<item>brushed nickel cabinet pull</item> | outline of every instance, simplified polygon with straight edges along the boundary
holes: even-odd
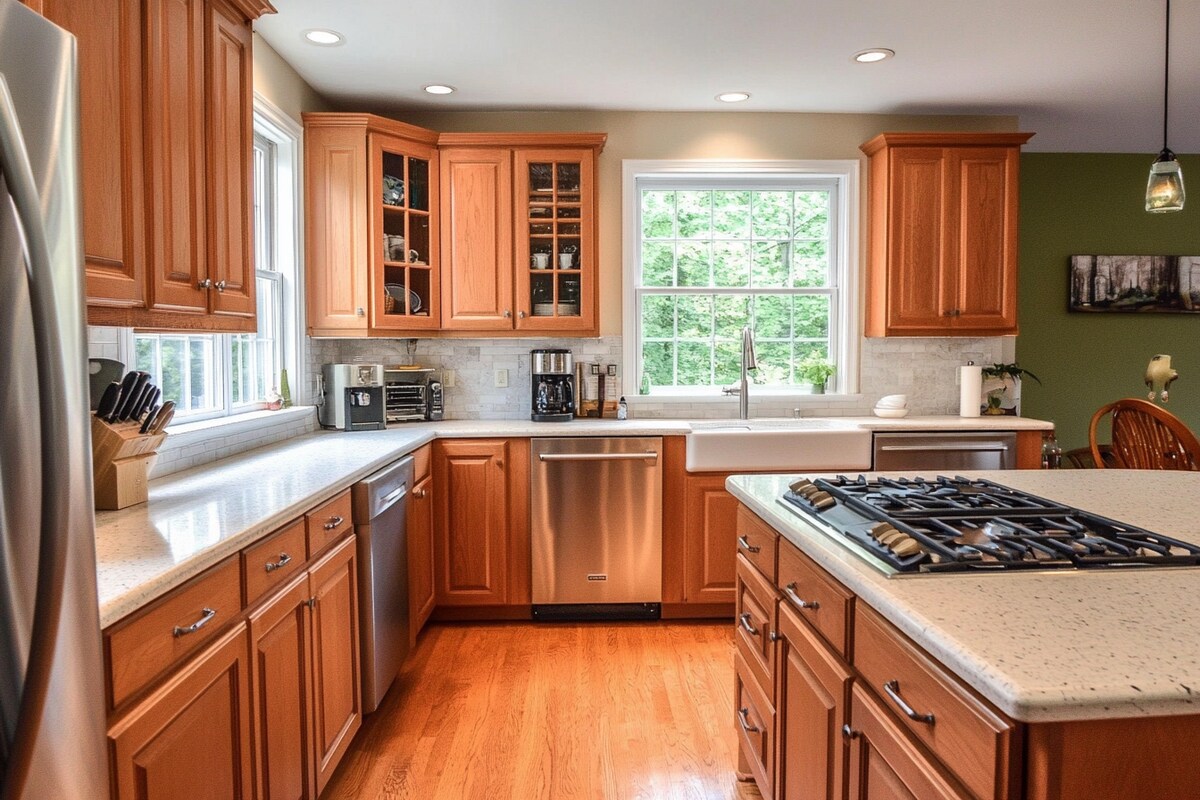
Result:
[[[292,558],[288,553],[281,553],[278,560],[273,562],[267,562],[265,565],[265,571],[269,573],[281,568],[291,562]]]
[[[197,283],[197,288],[201,290],[206,290],[212,288],[214,282],[209,278],[205,279]]]
[[[317,598],[314,596],[303,602],[307,607],[314,610],[317,603]]]
[[[758,636],[760,635],[758,630],[754,628],[750,621],[751,617],[750,613],[742,613],[739,617],[741,627],[753,636]]]
[[[224,279],[214,284],[214,288],[216,288],[218,292],[223,292],[227,287],[227,283]]]
[[[328,520],[323,526],[324,530],[328,531],[333,530],[343,524],[344,518],[339,515],[335,515]]]
[[[743,707],[738,710],[738,720],[741,727],[746,733],[759,733],[760,729],[749,722],[748,712],[748,708]]]
[[[784,587],[785,592],[796,606],[802,609],[818,610],[820,607],[819,601],[807,601],[799,597],[796,591],[796,582],[791,582]]]
[[[216,610],[207,607],[202,610],[202,616],[194,623],[186,627],[176,626],[173,629],[173,636],[177,638],[197,632],[209,623],[217,614]]]
[[[746,536],[739,536],[737,540],[739,547],[750,553],[759,553],[761,550],[761,546],[753,545],[750,544]]]
[[[844,738],[848,740],[852,740],[858,738],[861,734],[857,731],[853,730],[849,724],[844,724],[841,731]]]
[[[884,684],[883,688],[888,697],[892,700],[909,719],[918,722],[932,725],[935,721],[935,716],[931,713],[920,713],[914,710],[899,694],[899,680],[891,680]]]

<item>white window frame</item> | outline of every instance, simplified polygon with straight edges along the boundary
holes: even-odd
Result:
[[[764,396],[782,400],[798,400],[856,394],[859,388],[860,326],[859,309],[859,239],[860,163],[856,160],[729,161],[725,160],[623,160],[622,165],[623,278],[622,301],[623,336],[622,383],[627,401],[662,404],[731,401],[716,387],[652,387],[650,395],[639,395],[641,311],[637,282],[640,259],[641,206],[639,180],[647,182],[710,177],[715,181],[738,179],[750,184],[758,177],[766,185],[781,177],[828,181],[836,185],[833,214],[842,222],[836,227],[831,268],[837,287],[837,304],[830,309],[830,347],[837,356],[838,369],[829,395],[810,395],[789,387],[754,386],[750,399]],[[713,293],[712,289],[695,289],[703,293]]]
[[[288,370],[289,384],[294,405],[307,404],[304,388],[309,384],[304,357],[304,281],[301,231],[302,207],[302,127],[265,97],[254,92],[254,138],[264,138],[274,146],[274,183],[272,191],[276,217],[276,235],[271,239],[269,257],[274,265],[290,264],[292,269],[280,271],[256,270],[256,277],[276,281],[281,291],[276,293],[276,310],[282,322],[281,365]],[[232,352],[230,334],[208,334],[215,338],[213,376],[219,388],[217,400],[221,407],[208,412],[178,414],[171,430],[197,423],[206,428],[228,422],[240,422],[239,417],[261,411],[266,405],[261,402],[234,404],[231,376]],[[129,364],[137,363],[133,329],[124,329],[120,341],[121,359]],[[213,435],[222,435],[218,428]]]

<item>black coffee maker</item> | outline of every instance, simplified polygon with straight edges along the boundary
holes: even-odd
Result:
[[[531,420],[542,422],[562,422],[574,419],[575,385],[573,358],[570,349],[539,349],[531,351],[531,397],[532,403]]]

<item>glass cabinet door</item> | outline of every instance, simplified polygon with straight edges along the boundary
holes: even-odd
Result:
[[[516,253],[518,329],[589,331],[595,328],[596,264],[595,260],[593,150],[564,149],[560,150],[516,150],[514,172],[516,187]]]
[[[436,182],[437,157],[435,148],[393,137],[373,133],[371,171],[374,229],[372,236],[372,327],[391,329],[430,329],[439,327],[437,256],[438,243]]]

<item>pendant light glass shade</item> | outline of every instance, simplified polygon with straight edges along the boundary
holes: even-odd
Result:
[[[1147,184],[1145,204],[1146,212],[1157,213],[1179,211],[1183,209],[1185,198],[1185,191],[1182,170],[1173,152],[1165,148],[1151,167]]]
[[[1164,52],[1163,129],[1163,147],[1156,160],[1151,167],[1146,188],[1145,207],[1147,212],[1158,213],[1181,211],[1184,205],[1185,195],[1182,171],[1174,153],[1167,146],[1169,99],[1170,0],[1166,0],[1166,15]]]

